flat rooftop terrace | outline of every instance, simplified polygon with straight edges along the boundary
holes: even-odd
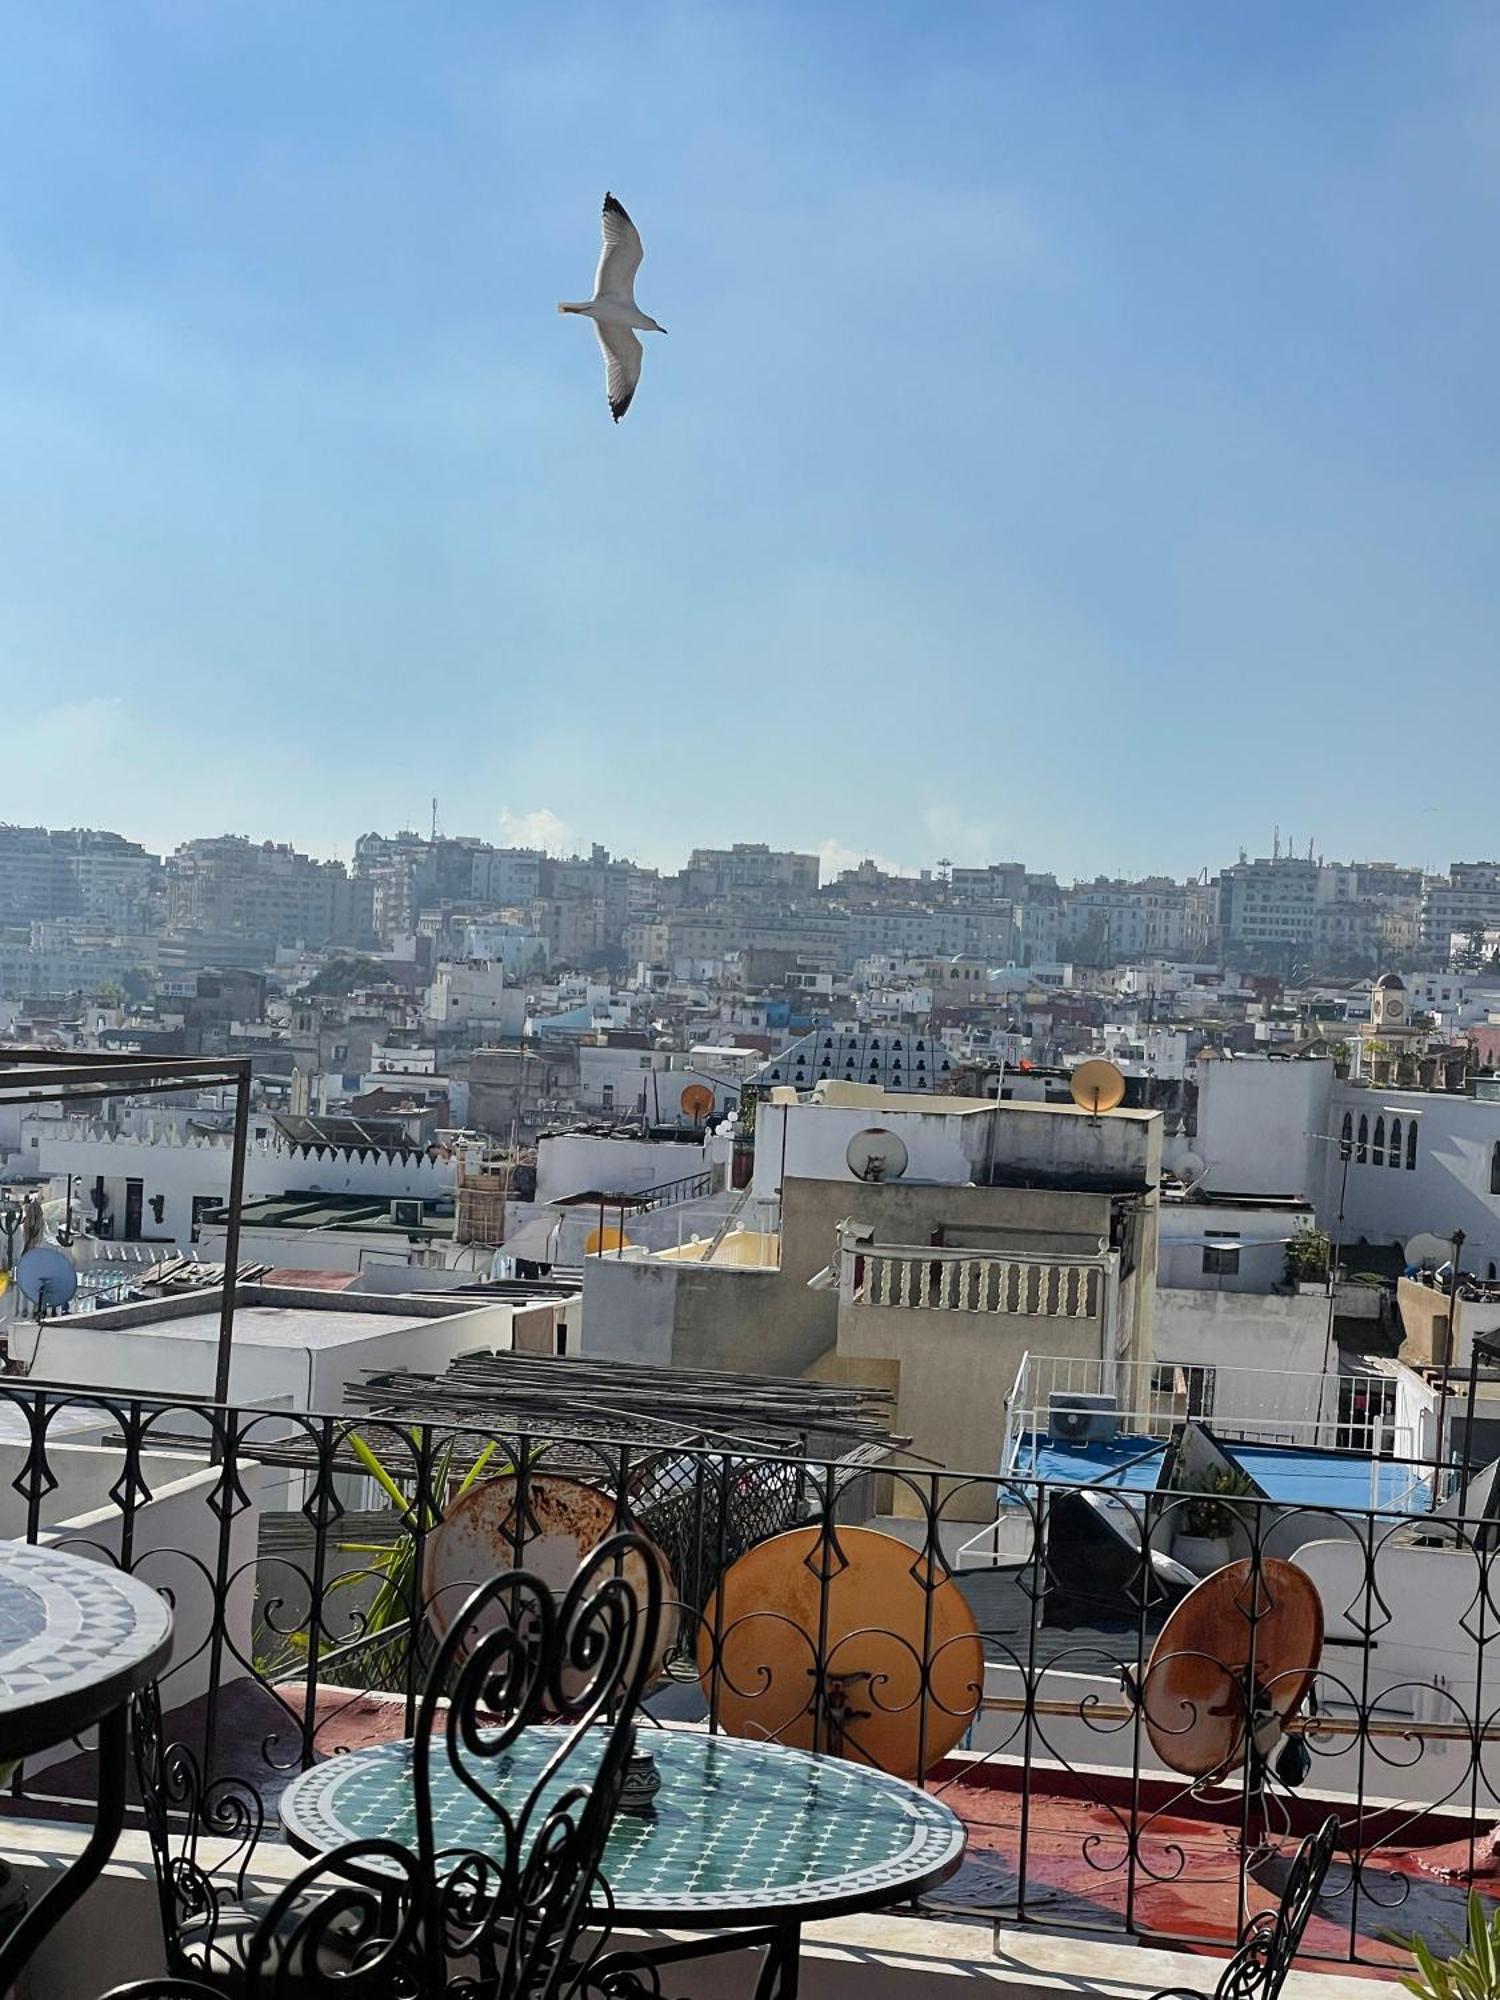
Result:
[[[331,1349],[431,1324],[431,1316],[321,1309],[317,1307],[244,1305],[237,1307],[234,1318],[235,1348],[253,1347],[306,1351]],[[76,1326],[90,1332],[113,1331],[148,1334],[154,1338],[201,1343],[217,1347],[221,1319],[216,1305],[213,1310],[180,1314],[143,1314],[127,1326],[97,1313],[75,1321],[59,1320],[49,1323],[56,1327]]]

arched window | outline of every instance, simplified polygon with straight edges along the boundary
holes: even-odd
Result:
[[[1406,1155],[1406,1170],[1414,1170],[1417,1164],[1418,1120],[1414,1116],[1408,1124]]]
[[[1347,1111],[1342,1119],[1341,1138],[1341,1158],[1347,1159],[1351,1155],[1353,1136],[1353,1123],[1351,1114]]]
[[[1398,1169],[1401,1165],[1402,1131],[1402,1120],[1398,1117],[1394,1117],[1391,1126],[1390,1146],[1388,1159],[1390,1167]]]
[[[1383,1115],[1376,1118],[1372,1147],[1372,1163],[1377,1166],[1384,1166],[1385,1148],[1385,1121]]]
[[[1369,1128],[1367,1115],[1361,1114],[1358,1123],[1358,1141],[1356,1155],[1356,1162],[1365,1165],[1368,1161],[1368,1138]]]

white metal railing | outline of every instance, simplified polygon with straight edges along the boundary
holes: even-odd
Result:
[[[1038,1447],[1048,1437],[1053,1396],[1068,1394],[1104,1395],[1112,1398],[1121,1435],[1167,1439],[1176,1425],[1195,1417],[1229,1440],[1360,1450],[1378,1458],[1415,1458],[1417,1442],[1408,1424],[1397,1422],[1395,1377],[1371,1372],[1327,1375],[1209,1364],[1038,1355],[1028,1353],[1022,1360],[1007,1406],[1004,1466],[1018,1473],[1035,1467]]]
[[[1100,1317],[1104,1298],[1105,1269],[1101,1260],[1005,1257],[974,1250],[927,1249],[875,1245],[845,1247],[848,1295],[853,1303],[879,1307],[1089,1320]]]

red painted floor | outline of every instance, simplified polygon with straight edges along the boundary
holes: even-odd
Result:
[[[1131,1865],[1128,1810],[1100,1803],[1033,1792],[1029,1799],[989,1784],[955,1781],[934,1787],[970,1829],[969,1852],[962,1871],[931,1900],[934,1907],[1003,1910],[1001,1921],[1035,1923],[1041,1928],[1135,1934],[1146,1941],[1175,1942],[1219,1953],[1229,1949],[1245,1920],[1278,1904],[1298,1836],[1292,1832],[1273,1837],[1247,1870],[1243,1906],[1237,1826],[1144,1812]],[[1466,1885],[1425,1868],[1421,1853],[1366,1855],[1357,1884],[1346,1856],[1335,1860],[1305,1936],[1302,1959],[1350,1960],[1377,1970],[1404,1968],[1410,1954],[1400,1940],[1416,1932],[1436,1946],[1463,1932]],[[1016,1903],[1024,1851],[1026,1885],[1025,1904]],[[1467,1851],[1434,1850],[1441,1861]]]

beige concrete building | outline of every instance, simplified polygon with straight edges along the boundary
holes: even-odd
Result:
[[[925,1458],[989,1477],[998,1466],[1007,1396],[1027,1353],[1150,1359],[1156,1270],[1161,1114],[1122,1110],[1096,1120],[1075,1107],[918,1096],[835,1084],[805,1101],[788,1092],[758,1110],[755,1221],[721,1238],[653,1254],[627,1250],[585,1259],[583,1347],[590,1354],[672,1365],[745,1369],[883,1384],[897,1392],[897,1427]],[[906,1161],[898,1176],[859,1180],[848,1162],[862,1163],[874,1132],[886,1162]],[[975,1483],[972,1519],[993,1513],[993,1493]],[[808,1169],[773,1181],[771,1164],[784,1158]]]

